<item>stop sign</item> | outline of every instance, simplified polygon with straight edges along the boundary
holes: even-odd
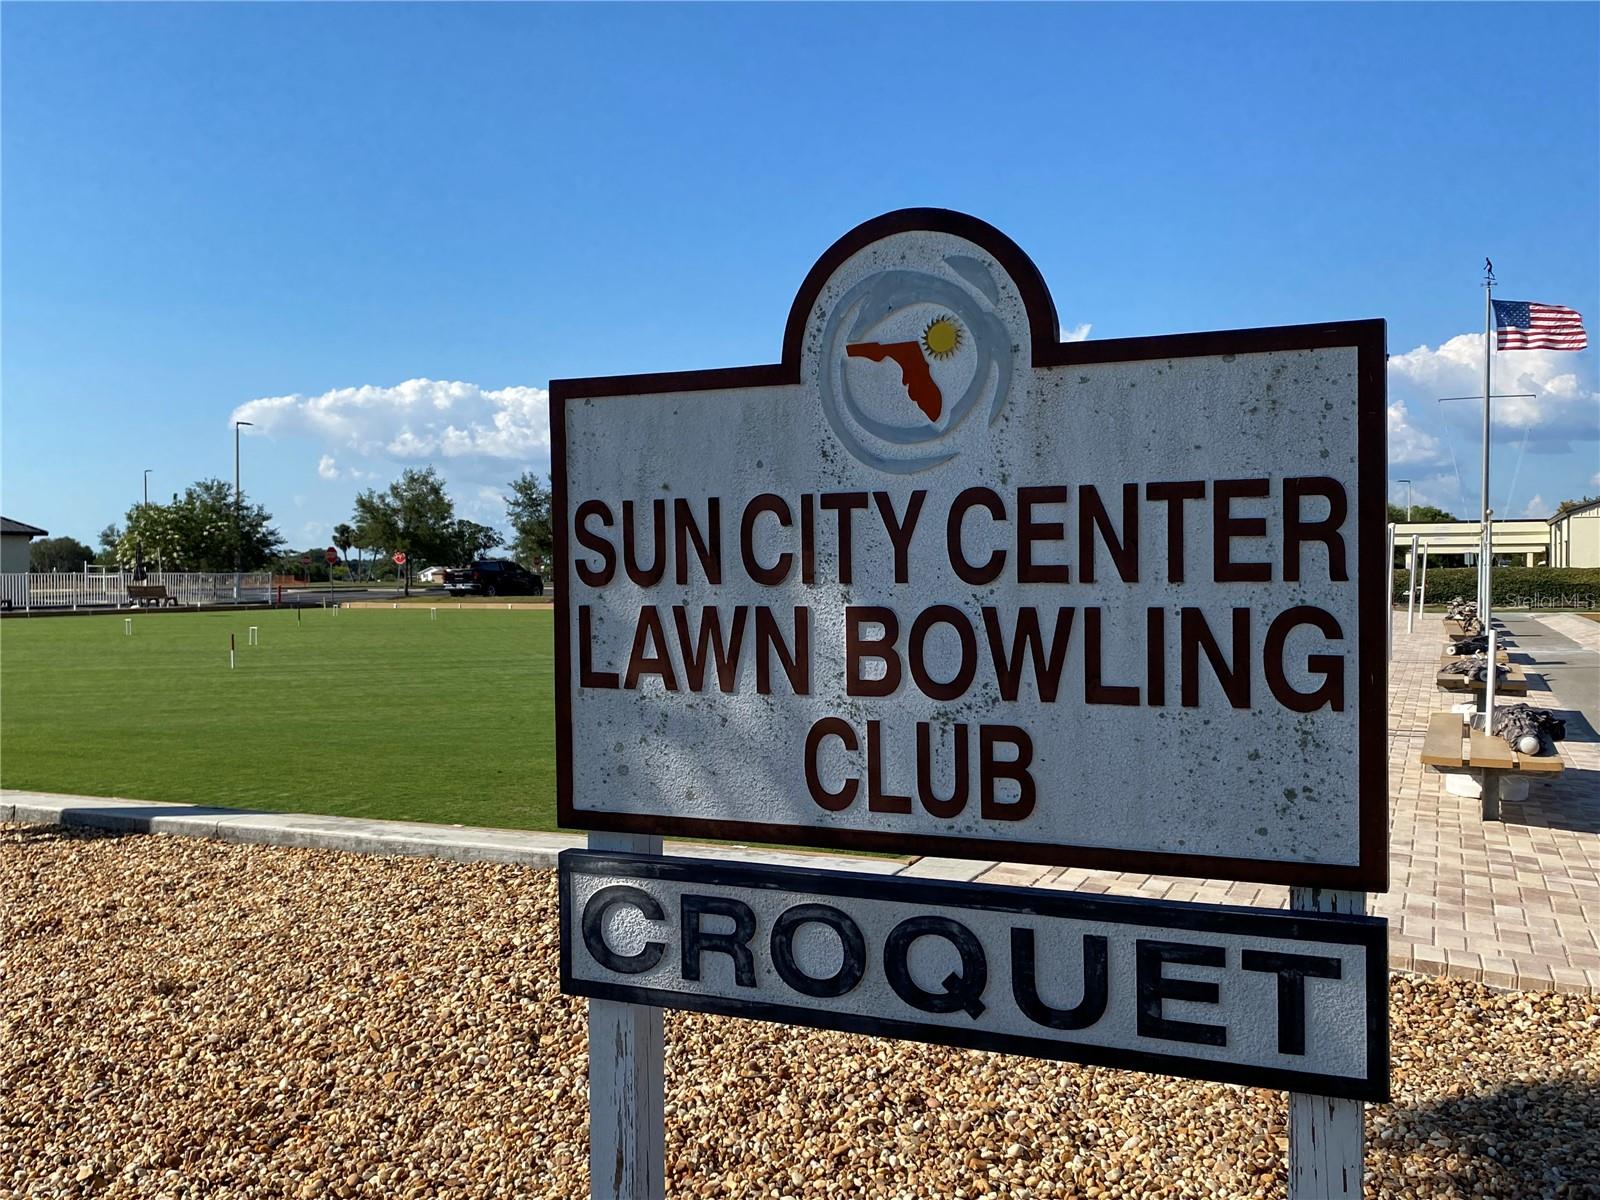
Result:
[[[336,564],[339,560],[339,555],[337,549],[333,547],[329,547],[325,553],[326,560],[329,565]]]
[[[393,556],[393,560],[396,565],[404,565],[407,560],[407,555],[403,552],[396,552]]]

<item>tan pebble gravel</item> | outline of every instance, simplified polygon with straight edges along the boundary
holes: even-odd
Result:
[[[587,1195],[584,1004],[557,993],[555,886],[549,871],[13,826],[0,841],[0,1197],[574,1198]],[[1282,1094],[718,1018],[668,1013],[667,1173],[672,1197],[1107,1198],[1284,1196],[1286,1185],[1285,1101]],[[1369,1197],[1600,1198],[1600,1008],[1592,997],[1494,990],[1464,981],[1397,976],[1392,986],[1395,1102],[1369,1109]]]

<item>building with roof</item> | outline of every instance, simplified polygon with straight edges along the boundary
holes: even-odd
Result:
[[[1481,545],[1481,524],[1477,519],[1451,522],[1400,522],[1395,524],[1395,544],[1397,552],[1408,555],[1412,536],[1417,536],[1420,546],[1426,546],[1430,563],[1438,564],[1438,556],[1463,556],[1475,564]],[[1543,519],[1504,519],[1491,521],[1492,552],[1498,566],[1531,566],[1546,565],[1551,542],[1548,522]]]
[[[48,536],[48,531],[0,515],[0,573],[25,573],[29,570],[30,558],[29,547],[32,539]]]
[[[1563,567],[1600,567],[1600,500],[1594,500],[1548,518],[1549,556],[1549,565]]]

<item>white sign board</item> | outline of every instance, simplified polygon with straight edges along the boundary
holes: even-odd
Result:
[[[561,857],[561,974],[564,993],[1246,1084],[1370,1100],[1388,1099],[1386,924],[1379,919],[1208,906],[696,860],[567,851]]]
[[[1381,891],[1386,889],[1384,329],[1379,321],[1061,344],[1054,306],[1035,267],[1003,234],[961,215],[920,209],[871,221],[830,249],[804,283],[792,310],[779,365],[551,383],[557,579],[558,797],[561,824],[583,828],[957,855]]]

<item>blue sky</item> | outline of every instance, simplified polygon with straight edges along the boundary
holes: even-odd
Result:
[[[438,463],[463,513],[498,524],[505,481],[548,462],[543,386],[554,377],[772,362],[794,289],[819,253],[859,220],[909,204],[961,208],[1000,226],[1037,261],[1067,327],[1096,338],[1378,316],[1389,319],[1392,478],[1412,477],[1416,498],[1475,512],[1478,413],[1433,400],[1478,388],[1484,255],[1494,257],[1503,297],[1569,304],[1600,335],[1600,9],[1595,6],[992,6],[8,5],[0,10],[0,303],[0,504],[6,515],[89,541],[137,500],[144,468],[159,499],[201,476],[231,477],[235,411],[261,418],[243,442],[245,484],[295,547],[323,542],[360,487],[384,485],[408,464]],[[1537,399],[1503,403],[1495,438],[1497,510],[1545,516],[1560,498],[1600,492],[1600,404],[1594,351],[1505,355],[1497,384]],[[435,416],[448,395],[456,432]]]

